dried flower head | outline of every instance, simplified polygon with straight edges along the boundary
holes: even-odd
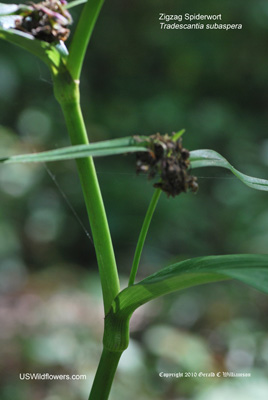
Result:
[[[16,29],[32,34],[37,39],[51,43],[55,42],[64,41],[69,37],[70,30],[66,27],[72,23],[72,18],[69,12],[64,7],[66,0],[46,0],[37,4],[31,2],[29,6],[25,7],[16,21]]]
[[[149,179],[153,178],[158,175],[161,179],[160,181],[154,184],[154,187],[162,189],[169,196],[174,197],[182,192],[186,192],[190,190],[194,192],[198,190],[197,178],[189,174],[188,169],[190,165],[189,156],[190,154],[188,150],[182,147],[182,138],[175,140],[170,135],[162,135],[158,134],[150,136],[145,140],[150,151],[148,152],[138,152],[136,156],[137,162],[136,161],[137,173],[143,172],[147,173]],[[138,142],[144,142],[144,138],[140,138],[138,135],[133,138]]]

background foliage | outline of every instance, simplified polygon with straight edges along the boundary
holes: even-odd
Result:
[[[129,2],[115,0],[105,3],[91,42],[82,77],[82,104],[91,141],[140,134],[166,133],[185,128],[184,143],[188,149],[209,148],[218,151],[243,172],[267,179],[268,150],[267,131],[268,80],[267,75],[268,8],[266,2],[218,1],[167,1],[153,0]],[[86,399],[99,356],[103,317],[93,244],[80,225],[88,231],[87,219],[74,162],[63,162],[46,165],[6,165],[0,167],[0,281],[1,399],[28,400]],[[133,333],[130,347],[122,359],[111,399],[141,399],[218,400],[222,398],[239,399],[266,398],[268,366],[267,298],[254,290],[234,282],[203,286],[153,302],[135,313],[132,324]],[[171,262],[195,256],[237,253],[267,253],[267,193],[250,190],[224,170],[195,170],[199,178],[200,189],[197,195],[182,195],[174,200],[162,196],[149,233],[139,274],[139,279]],[[60,109],[53,97],[50,76],[42,63],[20,49],[1,41],[0,74],[0,146],[4,155],[49,149],[69,144]],[[151,183],[144,177],[135,175],[134,156],[112,157],[96,161],[120,270],[123,277],[129,273],[136,242],[145,212],[153,191]],[[242,31],[161,31],[158,19],[158,12],[215,14],[222,13],[224,22],[243,23]],[[159,371],[208,371],[214,370],[251,371],[251,380],[159,379]],[[20,381],[18,375],[24,372],[38,372],[87,374],[87,381],[65,382]],[[66,197],[81,219],[79,223],[67,203]]]

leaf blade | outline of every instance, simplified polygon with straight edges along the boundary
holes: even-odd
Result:
[[[180,290],[202,284],[226,280],[234,278],[242,282],[252,286],[268,294],[268,255],[249,255],[232,255],[201,257],[180,262],[159,271],[136,284],[128,287],[119,293],[113,302],[110,310],[105,319],[105,326],[103,342],[106,347],[114,351],[119,351],[128,347],[128,339],[129,323],[132,313],[140,306],[158,297]],[[116,332],[116,341],[111,339],[110,330]]]
[[[252,177],[242,173],[235,168],[222,156],[218,153],[212,150],[205,149],[203,150],[196,150],[190,152],[190,160],[192,169],[206,167],[219,167],[224,168],[229,170],[240,180],[246,185],[257,190],[268,191],[268,180]]]
[[[120,293],[113,305],[113,313],[120,313],[123,315],[128,315],[141,305],[149,301],[172,292],[201,284],[230,279],[236,279],[268,294],[268,255],[258,255],[246,254],[244,255],[234,255],[216,256],[200,257],[180,262],[166,268],[148,277],[136,284],[127,288]]]
[[[4,29],[0,25],[0,38],[12,43],[28,51],[38,57],[50,67],[59,68],[61,64],[62,60],[68,53],[66,48],[63,43],[60,44],[60,49],[56,46],[40,40],[35,39],[32,35],[15,29]],[[59,50],[65,48],[64,52]]]
[[[127,153],[128,152],[148,151],[148,143],[145,136],[140,136],[141,141],[137,142],[134,137],[130,137],[108,140],[109,141],[97,142],[92,144],[79,146],[80,145],[62,148],[34,154],[28,154],[16,156],[4,157],[0,158],[0,162],[10,163],[21,162],[43,162],[56,161],[79,158],[90,156],[96,157]],[[206,167],[219,167],[228,169],[239,179],[248,186],[257,190],[268,191],[268,180],[252,177],[242,173],[236,169],[223,157],[218,153],[212,150],[197,150],[190,153],[191,169]],[[113,146],[114,152],[110,151]],[[98,151],[97,148],[102,149],[102,151]]]
[[[98,157],[128,153],[128,152],[147,151],[147,149],[143,144],[139,144],[130,137],[126,137],[128,138],[123,138],[94,143],[86,145],[81,145],[71,146],[59,149],[52,150],[44,152],[0,158],[0,162],[7,163],[30,162],[47,162],[63,160],[67,160],[77,158],[82,158],[90,156]]]
[[[74,1],[67,3],[64,7],[65,9],[69,9],[85,3],[89,0],[74,0]]]

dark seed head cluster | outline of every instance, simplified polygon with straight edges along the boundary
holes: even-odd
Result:
[[[181,193],[190,190],[194,192],[198,190],[197,178],[190,175],[188,170],[190,165],[189,158],[190,154],[188,150],[182,147],[182,140],[181,138],[174,140],[172,136],[167,135],[160,135],[158,132],[156,135],[152,135],[145,139],[138,136],[133,137],[138,142],[146,142],[145,144],[150,151],[146,152],[138,152],[136,156],[136,163],[137,173],[144,172],[148,174],[148,178],[151,179],[157,176],[160,176],[161,180],[153,185],[155,188],[159,188],[165,192],[169,196],[175,197]]]
[[[72,18],[69,12],[64,7],[66,0],[46,0],[39,3],[31,3],[27,6],[23,8],[21,13],[16,22],[16,29],[32,34],[37,39],[45,41],[50,43],[64,41],[69,37],[70,30],[66,27],[72,23]]]

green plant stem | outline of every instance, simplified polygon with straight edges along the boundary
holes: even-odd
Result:
[[[76,160],[78,170],[88,214],[94,242],[99,269],[103,295],[105,315],[107,314],[114,299],[120,291],[120,286],[111,237],[104,206],[92,157],[87,157]],[[89,143],[80,106],[78,85],[74,84],[67,73],[63,71],[63,73],[54,77],[54,87],[55,95],[61,106],[69,134],[73,145],[85,144]]]
[[[122,354],[122,351],[118,352],[113,352],[105,348],[104,347],[102,354],[96,374],[94,380],[92,388],[89,396],[89,400],[107,400],[110,392],[114,377],[120,358]]]
[[[134,284],[142,252],[144,244],[150,224],[153,215],[158,202],[159,198],[161,194],[161,189],[155,189],[154,193],[148,208],[142,227],[139,237],[135,252],[134,258],[131,271],[128,285],[131,286],[130,285]]]
[[[104,0],[88,0],[83,9],[71,43],[67,64],[67,68],[68,68],[74,80],[79,80],[86,50],[94,28],[96,22],[99,14],[101,10]]]

